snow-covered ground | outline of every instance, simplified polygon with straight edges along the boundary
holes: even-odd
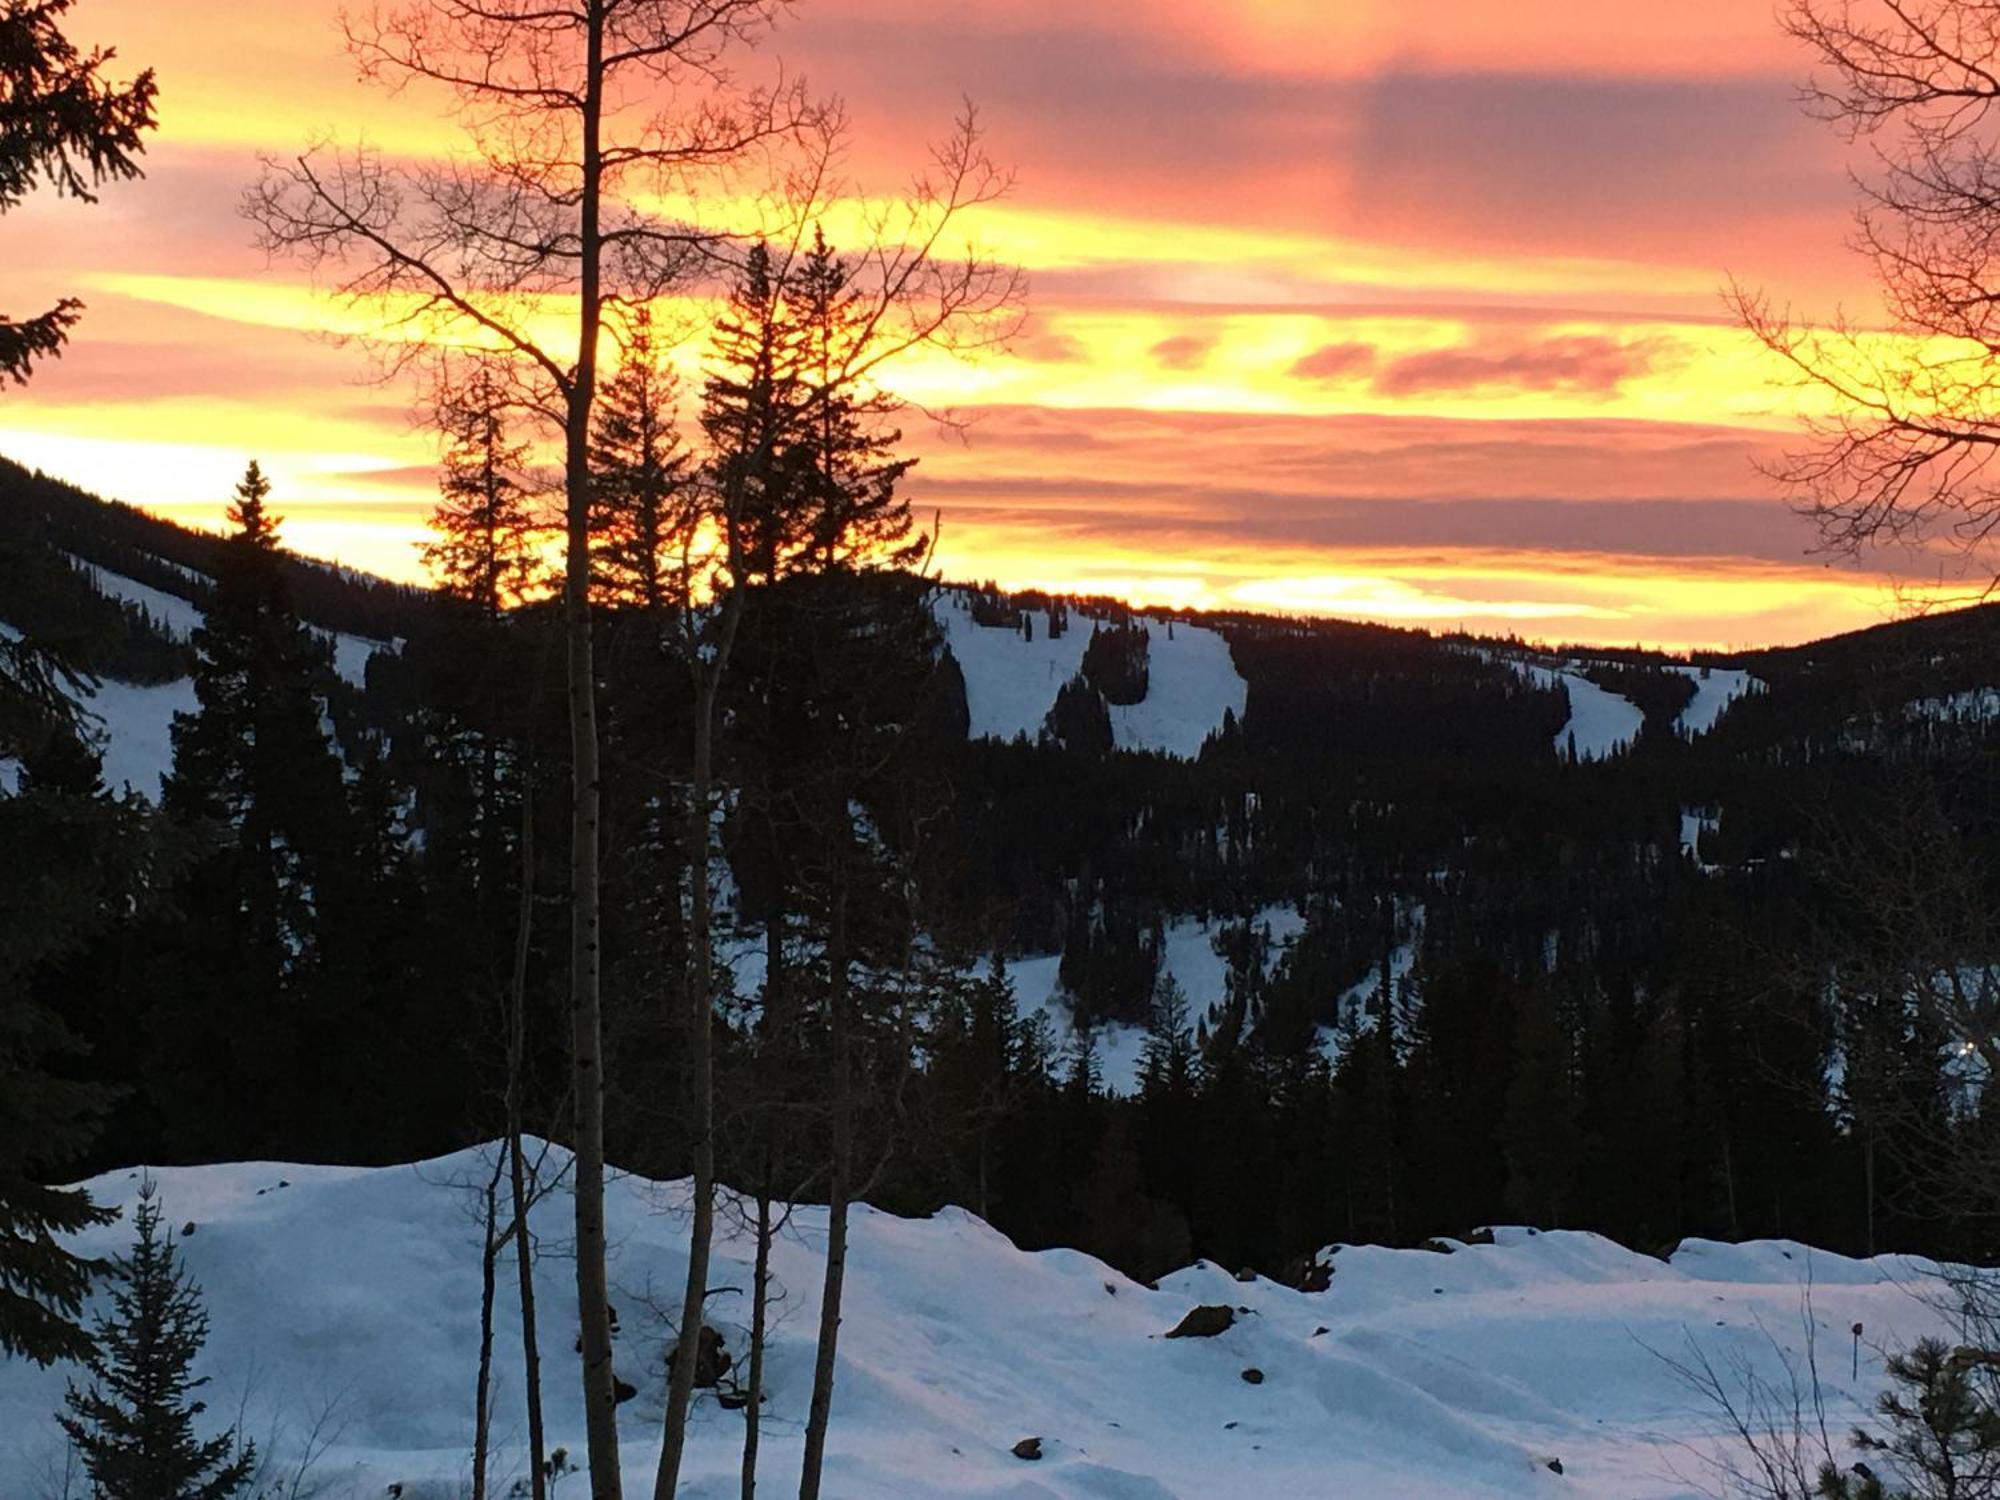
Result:
[[[1558,755],[1567,753],[1573,741],[1578,760],[1600,760],[1632,745],[1644,723],[1644,713],[1626,697],[1602,688],[1585,676],[1581,662],[1540,663],[1522,663],[1522,672],[1540,687],[1564,689],[1570,706],[1570,717],[1553,739]],[[1762,686],[1749,672],[1738,669],[1681,665],[1670,668],[1689,678],[1695,685],[1694,695],[1676,719],[1675,728],[1686,736],[1708,733],[1731,703]]]
[[[1694,808],[1682,807],[1680,814],[1680,847],[1684,856],[1694,861],[1698,868],[1706,872],[1714,870],[1715,866],[1704,861],[1701,856],[1699,841],[1704,834],[1715,832],[1720,829],[1720,813],[1712,807]]]
[[[1382,1004],[1383,974],[1379,966],[1340,994],[1336,1022],[1319,1028],[1318,1049],[1331,1062],[1338,1062],[1354,1035],[1371,1031],[1385,1016],[1398,1040],[1409,1040],[1411,1017],[1401,1004],[1400,985],[1413,971],[1421,951],[1426,909],[1422,902],[1399,900],[1397,906],[1397,931],[1402,935],[1388,953],[1389,994],[1386,1007]]]
[[[366,666],[375,652],[394,649],[392,644],[341,632],[315,630],[315,635],[332,646],[335,673],[353,686],[362,687],[366,686]]]
[[[1702,735],[1712,729],[1722,714],[1736,699],[1760,688],[1761,683],[1748,672],[1738,669],[1687,665],[1676,669],[1695,683],[1695,693],[1676,720],[1676,728],[1686,735]]]
[[[195,603],[73,556],[69,561],[90,577],[102,595],[143,606],[155,620],[177,639],[186,641],[202,623],[203,613]],[[377,651],[391,649],[388,643],[341,632],[315,629],[314,634],[332,648],[336,674],[357,687],[365,685],[365,668],[370,657]],[[176,569],[192,582],[206,582],[186,568]]]
[[[192,679],[184,678],[166,684],[140,685],[106,679],[82,701],[102,739],[105,785],[115,793],[129,787],[157,800],[162,780],[171,768],[170,724],[175,712],[194,712],[197,708]],[[71,562],[90,576],[101,594],[142,606],[169,633],[185,642],[202,623],[202,610],[192,602],[77,558]],[[315,634],[332,647],[336,674],[357,687],[364,685],[367,661],[378,650],[393,649],[393,645],[341,632],[315,630]],[[15,778],[11,763],[0,764],[0,789],[12,790]]]
[[[69,560],[73,566],[90,578],[98,591],[106,597],[138,605],[146,609],[154,621],[175,638],[185,642],[202,623],[203,614],[199,606],[182,597],[158,589],[70,554]],[[183,576],[195,577],[182,568]]]
[[[1190,1034],[1198,1019],[1226,997],[1227,965],[1214,946],[1222,922],[1181,916],[1166,924],[1160,968],[1177,981],[1187,997]],[[1006,971],[1013,985],[1018,1011],[1024,1017],[1046,1013],[1058,1040],[1066,1042],[1074,1032],[1068,1000],[1060,985],[1060,953],[1008,960]],[[1113,1023],[1098,1027],[1095,1040],[1102,1082],[1109,1090],[1129,1094],[1136,1090],[1146,1033],[1143,1027]],[[1268,933],[1272,942],[1266,969],[1275,964],[1291,941],[1304,929],[1305,919],[1291,906],[1272,906],[1258,913],[1254,923]]]
[[[1667,1367],[1694,1352],[1777,1379],[1781,1352],[1802,1363],[1807,1280],[1832,1433],[1845,1434],[1882,1384],[1880,1353],[1939,1327],[1922,1263],[1896,1258],[1862,1263],[1775,1241],[1735,1247],[1690,1240],[1665,1264],[1589,1234],[1510,1231],[1455,1252],[1342,1248],[1327,1292],[1309,1294],[1199,1264],[1146,1289],[1076,1251],[1025,1252],[959,1209],[916,1221],[860,1210],[854,1228],[826,1487],[830,1500],[1201,1500],[1258,1495],[1303,1500],[1567,1496],[1603,1500],[1684,1500],[1720,1489],[1704,1460],[1729,1451],[1717,1415]],[[164,1218],[208,1298],[208,1421],[235,1417],[283,1464],[316,1421],[330,1444],[313,1471],[324,1500],[443,1500],[466,1492],[480,1282],[472,1184],[484,1178],[478,1151],[416,1166],[364,1169],[256,1164],[161,1169]],[[650,1305],[679,1297],[686,1224],[675,1189],[628,1177],[611,1183],[608,1205],[619,1375],[639,1390],[619,1411],[628,1489],[647,1489],[656,1452],[666,1334]],[[767,1386],[764,1487],[779,1494],[795,1479],[811,1371],[824,1213],[803,1208],[774,1252],[779,1302]],[[568,1200],[559,1194],[540,1205],[537,1280],[550,1440],[583,1457]],[[0,1362],[0,1467],[10,1496],[36,1497],[59,1442],[52,1419],[68,1372]],[[522,1372],[510,1261],[500,1266],[495,1495],[509,1495],[523,1468]],[[741,1418],[700,1398],[681,1495],[697,1500],[736,1495]],[[709,1318],[741,1356],[751,1247],[723,1213]],[[1196,1303],[1238,1308],[1237,1325],[1212,1340],[1161,1337]],[[139,1174],[115,1172],[92,1184],[103,1201],[130,1206]],[[129,1231],[121,1224],[83,1237],[92,1251],[119,1250]],[[1024,1437],[1040,1437],[1044,1458],[1026,1462],[1009,1451]],[[1864,1326],[1854,1378],[1849,1327]]]
[[[1047,611],[1029,610],[1034,639],[1024,639],[1018,630],[975,623],[964,591],[944,590],[938,597],[935,611],[966,680],[972,738],[1036,738],[1062,687],[1079,673],[1093,622],[1074,614],[1064,635],[1049,639]],[[1215,630],[1143,616],[1149,639],[1149,686],[1146,698],[1136,705],[1110,707],[1114,743],[1119,749],[1159,751],[1188,759],[1196,755],[1207,737],[1221,727],[1225,711],[1243,715],[1248,686],[1236,670],[1226,641]]]
[[[103,781],[112,792],[134,789],[157,802],[163,780],[172,768],[171,722],[176,712],[194,713],[199,709],[192,678],[182,678],[163,685],[136,685],[105,679],[85,698],[83,707],[95,718],[94,728],[102,731]]]
[[[1637,737],[1645,718],[1640,709],[1626,698],[1598,686],[1573,667],[1524,664],[1523,671],[1540,686],[1565,690],[1570,708],[1569,718],[1552,740],[1558,755],[1567,754],[1573,745],[1576,757],[1583,761],[1603,759],[1629,746]]]
[[[1905,711],[1909,718],[1953,723],[1989,723],[2000,717],[2000,689],[1987,687],[1957,692],[1948,696],[1923,698],[1909,702]]]

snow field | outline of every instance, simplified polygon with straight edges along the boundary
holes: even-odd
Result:
[[[1718,1420],[1664,1363],[1695,1348],[1773,1379],[1803,1351],[1807,1279],[1832,1430],[1844,1433],[1881,1382],[1879,1353],[1939,1326],[1921,1261],[1853,1261],[1776,1241],[1734,1247],[1690,1240],[1666,1264],[1586,1233],[1509,1230],[1457,1252],[1340,1248],[1328,1292],[1309,1294],[1200,1263],[1146,1289],[1076,1251],[1025,1252],[961,1209],[911,1221],[864,1209],[856,1212],[826,1493],[841,1500],[958,1496],[1013,1500],[1572,1496],[1603,1500],[1678,1500],[1702,1493],[1705,1457],[1724,1452]],[[475,1196],[492,1158],[477,1149],[415,1166],[363,1169],[255,1164],[160,1169],[165,1220],[208,1297],[210,1417],[229,1421],[242,1403],[249,1431],[282,1449],[324,1412],[335,1440],[316,1470],[327,1500],[372,1500],[397,1483],[405,1500],[462,1494],[470,1441],[479,1293]],[[653,1307],[675,1302],[684,1268],[683,1186],[623,1177],[608,1192],[619,1374],[639,1391],[619,1412],[629,1485],[650,1483],[668,1337]],[[795,1474],[811,1368],[825,1215],[801,1207],[777,1247],[764,1484],[780,1493]],[[569,1200],[558,1191],[533,1216],[544,1254],[536,1267],[550,1440],[582,1458]],[[66,1373],[0,1362],[0,1468],[14,1476],[44,1473]],[[497,1496],[521,1473],[524,1438],[512,1263],[501,1265],[496,1375]],[[697,1405],[683,1496],[707,1500],[735,1494],[740,1420],[705,1396]],[[752,1243],[729,1212],[721,1214],[710,1318],[741,1356]],[[1236,1326],[1215,1339],[1166,1340],[1161,1335],[1199,1302],[1238,1308]],[[91,1184],[102,1200],[130,1208],[139,1174],[119,1171]],[[130,1231],[121,1224],[80,1237],[89,1251],[116,1252]],[[1044,1460],[1024,1463],[1009,1451],[1024,1436],[1043,1439]],[[1849,1326],[1864,1323],[1859,1380],[1850,1379]]]
[[[1695,694],[1677,718],[1676,727],[1684,734],[1697,735],[1709,732],[1726,709],[1737,699],[1759,689],[1762,683],[1747,671],[1714,667],[1707,668],[1689,665],[1677,669],[1695,683]]]
[[[1636,739],[1645,719],[1642,712],[1626,698],[1601,688],[1576,669],[1525,664],[1522,671],[1540,687],[1564,689],[1569,703],[1569,718],[1552,740],[1558,755],[1567,754],[1572,742],[1578,759],[1584,761],[1603,759],[1629,746]]]
[[[1073,613],[1065,634],[1050,640],[1046,610],[1028,611],[1035,638],[1026,641],[1016,629],[982,626],[973,620],[965,593],[945,589],[933,608],[966,679],[971,738],[1035,739],[1061,688],[1079,673],[1093,622]],[[1170,628],[1164,620],[1141,617],[1149,636],[1149,683],[1147,697],[1136,705],[1109,707],[1114,743],[1118,749],[1159,752],[1192,759],[1208,736],[1221,727],[1225,711],[1243,715],[1248,686],[1237,673],[1226,640],[1215,631],[1177,621]]]

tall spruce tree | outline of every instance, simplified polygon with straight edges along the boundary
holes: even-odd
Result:
[[[332,1100],[301,1085],[324,1077],[324,1043],[305,1001],[314,990],[328,994],[327,944],[345,940],[356,875],[352,821],[343,774],[325,729],[322,686],[331,669],[327,649],[297,617],[286,579],[265,477],[253,462],[237,492],[204,623],[194,634],[196,712],[174,716],[172,769],[163,789],[166,807],[208,831],[208,849],[180,888],[181,920],[161,939],[173,949],[177,993],[154,1012],[160,1046],[154,1062],[165,1109],[188,1134],[176,1141],[180,1151],[316,1150],[315,1141],[286,1133],[332,1127],[315,1119]],[[199,1108],[174,1109],[174,1095]]]
[[[895,455],[902,433],[887,424],[900,403],[856,378],[855,367],[870,358],[873,308],[852,286],[852,273],[816,227],[813,244],[792,276],[788,300],[801,333],[803,424],[788,456],[804,511],[802,539],[811,565],[822,570],[855,562],[908,566],[927,553],[930,539],[916,530],[907,501],[896,489],[917,459]]]
[[[787,270],[776,263],[767,245],[759,241],[748,251],[725,308],[711,332],[711,354],[700,419],[709,449],[708,482],[733,578],[745,584],[776,581],[799,546],[796,465],[781,461],[797,442],[803,398],[803,333],[790,307]]]
[[[92,761],[89,786],[46,773],[31,756],[18,795],[0,796],[0,845],[8,854],[0,884],[0,1017],[0,1351],[45,1364],[84,1357],[91,1344],[78,1322],[93,1264],[64,1246],[59,1237],[112,1218],[80,1189],[53,1185],[95,1137],[110,1091],[81,1077],[73,1062],[82,1045],[59,1013],[38,994],[37,973],[79,951],[149,897],[160,877],[164,848],[154,815],[137,797],[115,802],[98,789]]]
[[[209,1330],[199,1287],[179,1265],[171,1234],[162,1235],[156,1184],[144,1183],[135,1212],[135,1240],[131,1252],[111,1263],[111,1309],[95,1321],[96,1353],[88,1360],[88,1388],[69,1385],[60,1424],[79,1453],[98,1500],[229,1500],[248,1487],[256,1466],[254,1446],[227,1432],[205,1440],[197,1436],[196,1422],[206,1405],[194,1395],[208,1380],[192,1372]]]
[[[114,54],[103,47],[82,54],[58,26],[72,0],[0,0],[0,214],[15,207],[44,180],[60,195],[91,202],[103,182],[139,177],[144,133],[154,128],[156,84],[150,69],[122,87],[101,76]],[[59,354],[83,308],[75,298],[63,298],[53,309],[20,321],[0,316],[0,373],[24,383],[37,360]]]
[[[484,619],[495,619],[504,607],[521,601],[530,591],[540,570],[537,544],[541,532],[525,477],[530,445],[508,439],[504,390],[490,371],[482,366],[462,389],[449,393],[438,404],[438,418],[446,444],[441,458],[440,499],[429,522],[436,539],[421,545],[420,556],[442,591],[471,605]]]
[[[687,537],[694,463],[676,424],[681,395],[678,378],[661,357],[649,313],[642,310],[634,319],[619,368],[600,393],[592,443],[593,563],[596,587],[608,602],[639,607],[656,616],[679,597],[683,572],[681,546]]]
[[[194,636],[197,713],[176,715],[172,727],[173,767],[164,789],[168,810],[217,822],[228,831],[228,865],[243,926],[238,933],[249,976],[268,996],[312,961],[317,949],[316,877],[348,830],[341,772],[324,728],[318,683],[328,652],[296,615],[278,551],[278,518],[267,508],[271,486],[252,460],[227,515],[234,529],[224,544],[209,610]]]

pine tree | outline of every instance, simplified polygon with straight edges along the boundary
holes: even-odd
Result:
[[[309,965],[316,945],[314,891],[321,866],[334,855],[347,832],[343,781],[324,726],[317,679],[327,669],[326,650],[296,615],[278,551],[278,518],[268,511],[269,483],[253,460],[227,514],[235,529],[225,542],[211,602],[202,626],[194,633],[196,714],[176,714],[172,728],[174,762],[164,790],[167,809],[220,823],[233,833],[231,866],[250,976],[268,996],[285,976]]]
[[[98,784],[94,758],[73,744],[60,767],[31,756],[18,795],[0,797],[0,847],[7,855],[0,927],[0,1351],[44,1364],[83,1358],[91,1344],[78,1319],[94,1266],[65,1247],[59,1237],[111,1219],[80,1189],[55,1186],[96,1137],[111,1091],[80,1076],[74,1060],[85,1048],[61,1013],[38,994],[38,975],[78,954],[145,902],[167,870],[158,819],[142,798],[110,799]]]
[[[160,1234],[160,1207],[154,1183],[143,1184],[135,1214],[136,1238],[131,1252],[111,1264],[111,1308],[95,1322],[97,1352],[89,1359],[90,1387],[69,1386],[60,1423],[79,1453],[98,1500],[227,1500],[245,1490],[255,1469],[254,1446],[227,1432],[205,1441],[196,1436],[195,1421],[206,1408],[193,1394],[208,1382],[191,1371],[207,1337],[208,1322],[199,1287],[180,1267],[171,1237]]]
[[[0,214],[9,211],[46,178],[58,194],[92,202],[98,184],[142,175],[136,159],[144,150],[143,134],[155,127],[155,78],[149,69],[123,88],[106,82],[100,72],[114,55],[101,47],[83,55],[57,26],[72,0],[7,0],[0,8]],[[37,360],[59,354],[83,308],[75,298],[64,298],[51,310],[20,322],[0,316],[0,373],[24,383]]]
[[[419,547],[422,561],[445,593],[473,605],[483,619],[496,619],[503,608],[519,602],[532,590],[539,568],[537,544],[541,532],[523,476],[529,457],[528,444],[508,441],[504,392],[490,371],[482,368],[464,387],[441,401],[438,414],[446,445],[441,461],[440,498],[429,523],[437,538]]]
[[[692,518],[693,462],[676,425],[681,395],[679,381],[656,347],[650,316],[642,311],[636,318],[617,373],[601,388],[592,445],[593,570],[604,599],[657,613],[677,597],[681,547],[687,540]]]
[[[235,529],[225,540],[204,624],[193,635],[197,712],[174,716],[174,762],[164,789],[165,807],[202,827],[208,849],[181,886],[181,919],[161,934],[160,999],[148,1017],[158,1045],[152,1060],[159,1102],[181,1152],[318,1151],[350,1106],[327,1062],[326,1016],[337,1007],[351,1012],[366,1001],[332,955],[355,952],[351,926],[362,884],[347,788],[325,726],[322,685],[332,674],[327,650],[293,610],[264,476],[252,463],[230,513]]]
[[[707,479],[723,540],[732,555],[731,571],[738,582],[772,582],[782,575],[797,548],[801,501],[796,489],[799,464],[785,460],[797,438],[801,417],[803,338],[787,298],[786,278],[761,241],[752,246],[711,335],[712,352],[700,420],[711,454]]]
[[[1577,1116],[1571,1064],[1571,1042],[1555,1003],[1543,984],[1534,984],[1518,1002],[1511,1077],[1502,1128],[1508,1171],[1506,1198],[1509,1210],[1542,1227],[1562,1227],[1574,1194],[1578,1164]]]
[[[1901,1482],[1886,1488],[1882,1475],[1864,1463],[1845,1475],[1830,1463],[1821,1470],[1816,1493],[1820,1500],[1974,1500],[2000,1493],[2000,1412],[1992,1403],[1990,1381],[1994,1357],[1989,1350],[1949,1347],[1937,1339],[1923,1339],[1906,1351],[1890,1356],[1885,1367],[1895,1387],[1882,1393],[1876,1408],[1889,1425],[1888,1437],[1857,1430],[1853,1441],[1866,1453],[1888,1455]]]
[[[870,311],[853,292],[851,273],[816,226],[813,245],[794,275],[790,295],[803,335],[803,430],[789,451],[805,512],[807,558],[819,570],[854,564],[914,565],[928,552],[930,538],[915,531],[907,500],[898,494],[898,485],[917,460],[894,455],[902,434],[887,423],[900,404],[862,379],[858,366],[873,355]]]

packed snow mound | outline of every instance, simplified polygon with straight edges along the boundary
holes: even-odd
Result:
[[[1929,1268],[1912,1260],[1853,1261],[1788,1244],[1687,1244],[1666,1264],[1588,1234],[1508,1230],[1451,1254],[1359,1247],[1335,1253],[1330,1291],[1313,1295],[1199,1264],[1146,1289],[1076,1251],[1026,1252],[960,1209],[913,1221],[863,1209],[855,1215],[826,1490],[831,1499],[1210,1500],[1215,1496],[1684,1498],[1701,1493],[1702,1457],[1724,1451],[1719,1421],[1663,1362],[1694,1350],[1777,1376],[1780,1349],[1800,1356],[1808,1283],[1832,1431],[1844,1433],[1883,1382],[1879,1354],[1943,1324],[1922,1298]],[[364,1169],[254,1164],[160,1169],[164,1221],[205,1292],[213,1324],[205,1364],[210,1422],[243,1420],[273,1458],[286,1463],[314,1423],[331,1443],[313,1471],[323,1500],[440,1500],[466,1491],[480,1291],[476,1198],[492,1156],[470,1151],[417,1166]],[[625,1176],[607,1194],[618,1373],[638,1391],[618,1412],[628,1483],[643,1489],[655,1461],[667,1334],[654,1307],[677,1303],[685,1262],[684,1189]],[[825,1218],[801,1207],[774,1251],[778,1298],[767,1391],[764,1484],[779,1493],[795,1478],[810,1380]],[[550,1441],[583,1455],[568,1198],[555,1192],[534,1213],[544,1254],[536,1269]],[[0,1465],[10,1477],[42,1475],[60,1457],[54,1419],[68,1372],[0,1362]],[[499,1267],[495,1495],[509,1495],[523,1468],[522,1372],[510,1260]],[[741,1417],[700,1396],[681,1494],[711,1500],[736,1493]],[[752,1245],[722,1213],[709,1318],[741,1358]],[[1234,1326],[1216,1338],[1162,1337],[1197,1303],[1236,1308]],[[130,1210],[140,1174],[115,1172],[90,1184],[101,1200]],[[92,1253],[119,1251],[130,1231],[120,1224],[80,1237]],[[1849,1327],[1864,1324],[1858,1379],[1850,1379]],[[1024,1437],[1041,1439],[1041,1462],[1012,1456]]]
[[[1093,622],[1073,615],[1065,632],[1051,640],[1046,610],[1026,610],[1032,638],[1011,627],[980,625],[972,616],[968,594],[946,589],[938,596],[934,610],[966,681],[972,738],[1036,738],[1062,687],[1079,674]],[[1236,670],[1227,641],[1216,631],[1182,622],[1135,616],[1148,632],[1149,678],[1146,698],[1131,706],[1110,705],[1113,742],[1118,749],[1160,752],[1186,759],[1196,756],[1205,740],[1222,726],[1225,713],[1243,715],[1248,685]]]

